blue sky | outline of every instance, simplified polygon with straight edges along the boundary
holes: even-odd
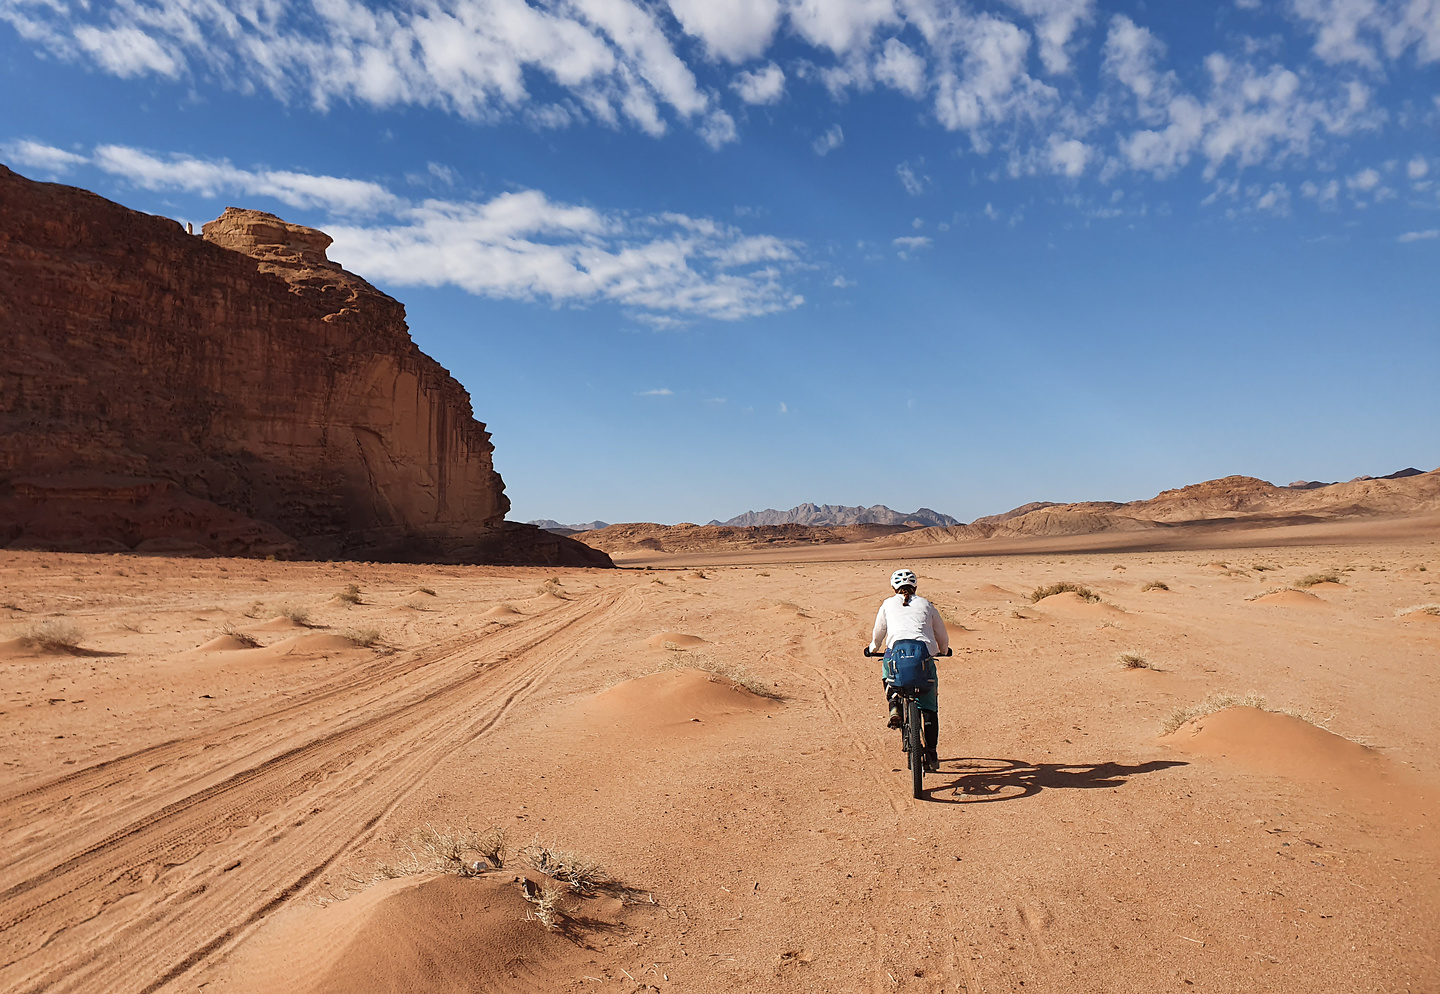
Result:
[[[910,0],[430,0],[426,3],[0,0],[0,159],[25,175],[83,186],[136,208],[200,224],[231,204],[268,210],[333,234],[332,256],[407,304],[413,338],[464,382],[492,433],[516,519],[698,521],[806,501],[936,508],[966,520],[1032,500],[1130,499],[1237,472],[1285,483],[1440,464],[1440,0],[1233,0],[1215,4],[1024,0],[972,4]]]

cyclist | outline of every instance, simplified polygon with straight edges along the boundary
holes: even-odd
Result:
[[[918,581],[915,573],[908,569],[898,569],[891,576],[891,586],[896,593],[882,602],[876,617],[869,650],[873,653],[892,649],[898,640],[917,640],[923,642],[932,656],[943,654],[949,649],[949,637],[943,620],[934,605],[916,593]],[[936,688],[932,688],[919,698],[921,713],[925,769],[933,772],[938,769],[938,702]],[[888,727],[899,728],[903,723],[903,702],[886,681],[885,692],[889,705]],[[882,664],[882,681],[888,671],[889,659]]]

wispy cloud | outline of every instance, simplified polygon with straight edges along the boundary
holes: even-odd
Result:
[[[812,147],[817,155],[824,156],[843,145],[844,141],[843,129],[839,124],[835,124],[812,142]]]
[[[1425,240],[1431,240],[1440,238],[1440,230],[1434,229],[1407,232],[1398,236],[1397,241],[1400,243],[1408,243]]]
[[[362,276],[396,285],[452,285],[481,296],[578,304],[606,301],[625,306],[636,318],[659,328],[673,328],[695,318],[733,320],[793,309],[805,300],[788,285],[788,274],[802,264],[800,243],[768,235],[755,235],[711,219],[680,214],[639,215],[555,201],[539,190],[519,190],[477,200],[445,199],[407,200],[377,182],[280,170],[239,168],[226,161],[155,153],[119,145],[100,146],[87,156],[28,141],[3,146],[8,154],[41,167],[68,169],[85,163],[146,190],[185,192],[209,198],[239,194],[268,197],[298,208],[320,208],[331,217],[323,225],[334,240],[331,256]]]
[[[658,388],[641,391],[637,391],[635,396],[673,396],[673,391],[668,388]]]
[[[53,174],[63,174],[72,168],[89,162],[89,157],[28,139],[0,144],[0,154],[12,164]]]

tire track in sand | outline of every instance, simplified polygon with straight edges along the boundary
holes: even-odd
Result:
[[[252,923],[309,885],[341,854],[367,836],[394,805],[446,757],[488,731],[600,632],[620,606],[634,610],[632,595],[604,592],[547,613],[533,626],[510,626],[513,637],[429,659],[420,687],[407,683],[341,727],[307,724],[294,742],[221,781],[199,786],[76,851],[52,853],[52,864],[0,892],[0,987],[16,991],[154,991],[226,947]],[[305,716],[289,707],[281,709],[297,720]]]

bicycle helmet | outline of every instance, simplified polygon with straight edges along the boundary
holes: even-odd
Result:
[[[892,589],[898,591],[903,587],[907,586],[914,587],[918,587],[918,581],[915,573],[908,569],[901,569],[892,573],[891,582]]]

